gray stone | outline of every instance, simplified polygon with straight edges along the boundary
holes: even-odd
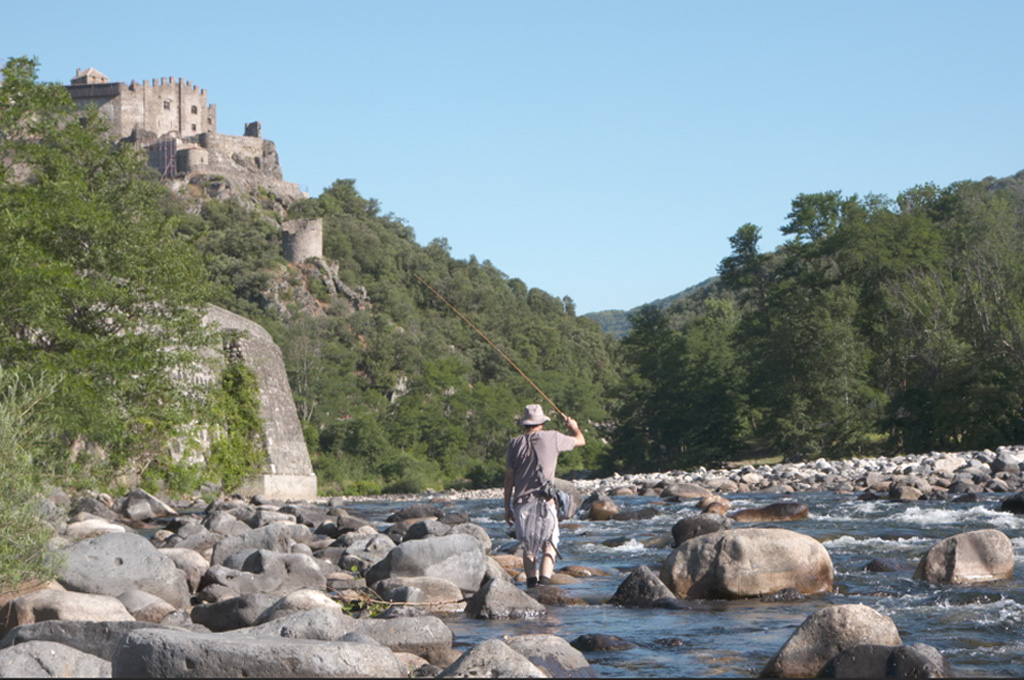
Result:
[[[133,620],[109,621],[49,620],[42,622],[20,625],[9,632],[0,642],[1,649],[33,641],[46,641],[59,642],[83,652],[97,656],[109,662],[121,639],[128,633],[138,629],[155,627],[155,624],[140,622]]]
[[[265,593],[252,593],[208,604],[198,605],[192,608],[191,617],[193,622],[202,625],[215,632],[229,631],[254,625],[262,614],[269,608],[274,605],[278,598]]]
[[[466,615],[472,618],[493,619],[537,617],[546,611],[544,606],[509,582],[493,580],[487,583],[468,600],[466,607]]]
[[[358,624],[354,632],[365,634],[395,652],[407,652],[423,657],[434,663],[438,660],[444,658],[451,649],[454,638],[453,632],[440,618],[430,615],[423,615],[410,618],[404,617],[385,619],[379,618],[357,619]]]
[[[40,620],[77,621],[134,621],[134,618],[119,600],[112,596],[50,589],[44,589],[25,594],[0,607],[0,634],[5,635],[12,629],[18,626],[35,623]]]
[[[61,643],[52,641],[31,641],[0,650],[0,678],[111,678],[111,662]]]
[[[701,513],[680,519],[672,528],[672,535],[674,543],[674,547],[678,547],[681,543],[694,537],[700,535],[731,529],[733,524],[732,520],[724,515],[712,513]]]
[[[433,576],[450,580],[464,592],[474,592],[479,588],[487,569],[486,558],[479,540],[463,534],[451,534],[447,536],[404,542],[390,551],[385,558],[371,567],[364,575],[371,588],[378,581],[392,577]]]
[[[820,610],[810,616],[803,622],[762,670],[761,677],[816,677],[829,661],[845,650],[861,645],[901,646],[902,642],[895,625],[890,618],[863,604],[829,606]]]
[[[828,592],[832,588],[834,573],[831,558],[822,544],[811,537],[784,529],[774,528],[745,528],[700,535],[684,542],[665,560],[660,573],[661,580],[680,598],[708,598],[731,599],[763,596],[788,588],[794,588],[804,594]]]
[[[166,616],[177,609],[164,600],[150,593],[135,589],[122,592],[117,598],[136,620],[154,623],[158,623]]]
[[[255,574],[260,577],[253,582],[263,592],[267,592],[284,594],[303,588],[323,589],[326,585],[326,579],[321,570],[317,561],[309,555],[298,553],[285,553],[266,550],[239,551],[224,560],[223,565],[225,567]]]
[[[164,502],[142,489],[136,489],[129,492],[119,500],[117,507],[119,512],[130,520],[144,522],[155,518],[175,516],[178,514],[176,510]]]
[[[944,539],[932,547],[922,558],[913,577],[935,584],[964,584],[1008,579],[1012,577],[1015,561],[1013,546],[1008,536],[997,529],[983,529],[960,534]]]
[[[535,665],[548,673],[553,678],[598,677],[582,653],[561,637],[547,634],[529,634],[515,636],[504,640],[509,647],[526,657]]]
[[[228,537],[220,541],[214,546],[211,558],[211,564],[223,564],[226,559],[237,552],[257,550],[265,550],[282,553],[287,553],[292,543],[303,542],[311,536],[309,528],[304,525],[293,523],[275,523],[256,529],[252,529],[242,534]]]
[[[663,598],[673,598],[674,594],[648,566],[642,565],[635,568],[620,585],[608,603],[624,607],[649,608],[653,606],[655,602]]]
[[[237,634],[256,635],[266,635],[290,638],[321,640],[328,641],[337,639],[358,629],[360,621],[345,613],[340,606],[334,608],[322,607],[297,612],[238,630]]]
[[[444,536],[451,532],[452,527],[437,520],[431,519],[424,519],[410,525],[406,531],[403,540],[413,540],[440,536]]]
[[[944,678],[955,677],[952,669],[949,663],[935,647],[920,643],[898,647],[893,650],[888,659],[885,673],[886,677],[905,678]]]
[[[58,581],[71,591],[117,596],[127,590],[138,589],[158,596],[176,608],[183,608],[189,604],[189,589],[185,574],[178,568],[172,559],[162,554],[142,536],[132,533],[110,533],[99,537],[82,541],[67,548],[64,569]]]
[[[500,639],[491,639],[476,645],[461,656],[437,676],[441,678],[477,678],[481,677],[500,678],[546,678],[548,674]]]
[[[228,633],[224,634],[201,634],[168,629],[150,629],[132,632],[124,638],[112,660],[112,677],[194,678],[215,677],[406,677],[406,670],[390,650],[380,645],[357,642],[326,641]]]

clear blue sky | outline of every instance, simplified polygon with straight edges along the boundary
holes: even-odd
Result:
[[[716,264],[729,253],[728,238],[746,221],[762,226],[766,251],[782,242],[778,231],[796,194],[833,190],[894,196],[913,185],[1012,175],[1024,168],[1024,89],[1020,81],[1024,1],[961,2],[901,0],[841,2],[799,1],[531,1],[215,2],[184,4],[179,16],[165,2],[6,2],[0,17],[1,56],[37,56],[42,80],[68,83],[78,67],[95,67],[116,82],[180,76],[205,89],[218,110],[219,132],[242,135],[244,123],[260,119],[265,137],[276,142],[285,177],[315,196],[337,179],[354,178],[358,191],[409,223],[421,244],[447,237],[453,257],[489,260],[505,273],[558,297],[571,296],[579,313],[630,308],[676,293],[715,274]]]

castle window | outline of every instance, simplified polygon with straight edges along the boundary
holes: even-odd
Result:
[[[193,105],[192,107],[191,105],[191,113],[194,114],[198,114],[198,110],[197,106]]]
[[[191,130],[194,131],[198,130],[197,129],[197,125],[193,123],[191,126]]]
[[[170,110],[171,106],[171,104],[170,100],[167,100],[163,101],[163,109],[168,110]]]

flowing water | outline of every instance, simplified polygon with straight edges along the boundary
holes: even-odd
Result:
[[[681,609],[628,609],[604,604],[634,567],[647,564],[657,573],[672,549],[669,532],[676,521],[697,512],[692,503],[665,503],[657,499],[631,497],[615,499],[624,510],[654,505],[661,513],[650,520],[563,523],[560,566],[581,565],[610,573],[558,587],[589,604],[549,608],[539,619],[475,621],[459,616],[444,619],[455,634],[455,647],[462,651],[489,638],[529,633],[550,633],[571,641],[582,635],[598,633],[620,637],[637,645],[629,650],[585,653],[599,677],[755,677],[807,616],[828,604],[865,604],[893,619],[905,644],[925,643],[940,650],[958,677],[1024,677],[1024,588],[1021,565],[1024,554],[1024,517],[997,511],[1001,497],[990,496],[977,503],[861,501],[850,495],[815,493],[791,497],[810,507],[809,518],[775,525],[818,538],[829,552],[835,569],[834,591],[827,595],[791,602],[692,600]],[[934,586],[911,578],[918,561],[935,542],[960,532],[993,527],[1010,536],[1018,560],[1012,580],[962,586]],[[471,521],[487,529],[496,553],[513,544],[502,518],[500,499],[438,503],[470,514]],[[403,503],[377,501],[348,505],[349,511],[380,523]],[[765,506],[781,499],[776,494],[730,494],[733,510]],[[904,565],[900,571],[877,573],[863,569],[873,558],[887,558]]]

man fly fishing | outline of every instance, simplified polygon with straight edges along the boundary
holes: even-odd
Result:
[[[515,527],[516,537],[522,542],[524,570],[527,578],[526,584],[528,588],[549,583],[554,571],[555,558],[558,553],[559,532],[555,501],[541,492],[543,479],[554,479],[559,454],[585,444],[584,436],[575,420],[562,414],[571,436],[552,430],[543,430],[544,423],[550,420],[539,404],[528,404],[518,422],[524,432],[511,440],[506,451],[506,475],[504,485],[505,521]]]

